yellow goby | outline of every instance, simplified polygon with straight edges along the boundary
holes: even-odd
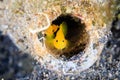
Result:
[[[58,27],[59,26],[53,24],[51,25],[50,26],[46,31],[45,29],[45,38],[46,40],[44,41],[48,44],[53,44],[53,39],[55,38],[55,34],[53,34],[57,31]]]
[[[57,31],[58,27],[58,26],[53,24],[45,31],[45,35],[47,36],[44,37],[49,38],[53,38],[54,37],[54,33]]]
[[[67,25],[64,21],[61,25],[60,23],[60,27],[57,33],[56,32],[56,36],[54,40],[53,41],[54,47],[59,50],[61,50],[67,47],[68,45],[68,40],[65,39],[65,37],[67,33]]]

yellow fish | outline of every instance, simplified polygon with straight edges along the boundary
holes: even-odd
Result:
[[[65,37],[67,33],[67,24],[64,22],[63,21],[61,25],[60,23],[60,27],[56,34],[56,36],[54,40],[53,41],[54,47],[59,50],[61,50],[67,47],[68,45],[68,40],[65,39]]]
[[[45,31],[45,38],[47,43],[52,43],[54,38],[55,38],[55,34],[53,34],[57,31],[58,27],[59,26],[53,24],[46,30]]]
[[[54,33],[57,31],[58,27],[59,26],[53,24],[46,30],[45,31],[45,37],[48,38],[53,38],[54,37]]]

